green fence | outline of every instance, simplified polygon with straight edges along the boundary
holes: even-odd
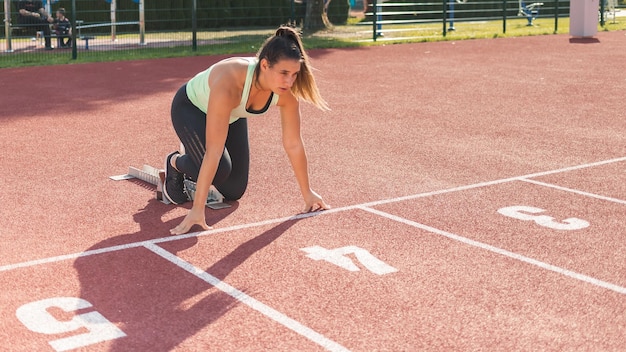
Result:
[[[291,0],[228,0],[199,1],[191,0],[61,0],[43,0],[42,5],[53,18],[58,9],[63,8],[73,24],[79,48],[88,49],[103,48],[94,44],[104,44],[103,40],[110,39],[111,43],[124,44],[149,44],[141,36],[147,33],[170,33],[163,36],[163,40],[171,43],[185,41],[190,45],[189,34],[195,25],[199,31],[239,28],[272,27],[288,22],[303,5]],[[2,52],[27,53],[41,46],[42,35],[40,26],[31,24],[25,25],[20,23],[19,0],[4,0],[3,5]],[[111,49],[116,46],[109,45],[107,49]]]
[[[384,36],[385,32],[414,31],[410,24],[443,23],[441,32],[444,37],[448,31],[455,31],[455,22],[476,22],[502,19],[502,32],[506,34],[506,24],[508,19],[521,18],[526,20],[528,26],[533,26],[536,19],[541,18],[554,18],[554,32],[557,31],[559,18],[569,17],[570,9],[570,0],[473,0],[396,0],[392,1],[378,0],[370,0],[366,15],[366,20],[359,23],[361,25],[368,25],[372,27],[372,39],[375,41]],[[613,17],[618,6],[617,0],[600,0],[598,12],[601,26],[613,13]],[[393,25],[405,25],[404,29],[396,27]]]
[[[44,64],[57,58],[75,59],[81,56],[94,56],[119,52],[119,58],[131,58],[142,50],[158,49],[163,57],[169,52],[195,51],[199,47],[209,47],[232,46],[252,38],[259,43],[278,26],[289,22],[301,25],[305,14],[306,1],[314,1],[318,3],[324,0],[96,0],[43,0],[42,5],[52,16],[59,8],[64,8],[67,16],[72,21],[73,43],[72,48],[61,48],[52,37],[53,50],[44,50],[46,34],[37,27],[21,25],[18,11],[20,0],[1,0],[4,24],[0,30],[0,67],[8,66],[2,62],[17,62]],[[540,2],[522,0],[367,0],[369,5],[364,18],[362,14],[364,0],[330,0],[327,15],[332,25],[357,28],[348,35],[343,32],[342,40],[355,41],[370,41],[397,37],[391,33],[413,30],[424,23],[439,24],[439,29],[435,35],[445,36],[448,31],[453,30],[455,22],[502,20],[502,32],[506,32],[507,19],[526,17],[531,25],[535,18],[555,18],[555,27],[559,18],[569,14],[569,0],[552,0],[543,2],[527,14],[523,14],[524,7]],[[601,0],[606,9],[615,9],[616,0]],[[256,51],[251,46],[249,51]]]

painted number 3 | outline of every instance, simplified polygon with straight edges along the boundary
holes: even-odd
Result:
[[[552,217],[547,215],[537,215],[546,211],[544,209],[528,206],[510,206],[499,209],[497,213],[513,218],[526,221],[533,221],[539,225],[553,229],[560,230],[577,230],[585,228],[590,225],[587,221],[576,218],[569,218],[559,221]]]
[[[56,297],[33,302],[23,305],[17,309],[16,313],[17,317],[26,327],[32,331],[43,334],[60,334],[74,331],[81,332],[75,335],[51,341],[48,342],[56,351],[65,351],[93,344],[126,336],[126,334],[99,313],[94,311],[76,315],[71,320],[65,321],[59,321],[53,315],[48,312],[49,308],[55,307],[63,310],[69,312],[92,307],[91,303],[83,299],[71,297]]]

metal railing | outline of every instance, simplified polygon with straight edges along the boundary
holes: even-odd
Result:
[[[408,25],[414,24],[437,23],[442,23],[442,35],[446,36],[447,32],[456,30],[454,22],[472,22],[494,20],[502,20],[503,26],[503,33],[506,33],[506,25],[507,19],[523,17],[527,19],[528,25],[532,26],[535,19],[541,17],[555,19],[555,33],[558,28],[558,18],[569,16],[569,0],[553,0],[549,2],[528,2],[524,0],[471,0],[444,0],[424,2],[388,2],[381,0],[372,0],[371,11],[366,13],[367,19],[359,24],[372,26],[371,38],[375,41],[381,39],[386,33],[403,31],[410,32],[415,30]],[[405,25],[405,28],[393,28],[394,25]],[[412,37],[404,37],[408,40]]]

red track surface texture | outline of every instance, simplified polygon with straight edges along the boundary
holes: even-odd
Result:
[[[620,351],[626,343],[626,122],[623,107],[626,88],[626,37],[624,32],[599,33],[594,40],[576,40],[562,35],[311,51],[318,82],[333,111],[324,114],[307,105],[303,107],[303,134],[308,148],[312,185],[335,208],[312,216],[297,215],[304,205],[280,143],[280,124],[276,114],[249,121],[252,159],[250,185],[244,197],[227,210],[206,210],[212,231],[170,237],[169,232],[185,215],[189,206],[164,205],[155,199],[153,187],[139,181],[113,181],[109,177],[146,164],[161,167],[165,155],[179,146],[169,120],[169,104],[176,89],[194,74],[222,57],[203,57],[0,70],[0,146],[2,153],[0,240],[0,350],[15,351],[295,351],[417,351]]]

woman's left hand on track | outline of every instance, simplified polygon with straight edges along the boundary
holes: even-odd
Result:
[[[200,210],[193,208],[191,209],[184,219],[179,225],[169,231],[174,235],[178,235],[183,234],[189,231],[193,225],[199,225],[205,230],[209,230],[212,228],[206,224],[205,216],[204,207]]]
[[[305,213],[317,211],[331,209],[330,205],[326,204],[320,195],[315,192],[311,190],[309,194],[305,198],[306,206],[304,210]]]

